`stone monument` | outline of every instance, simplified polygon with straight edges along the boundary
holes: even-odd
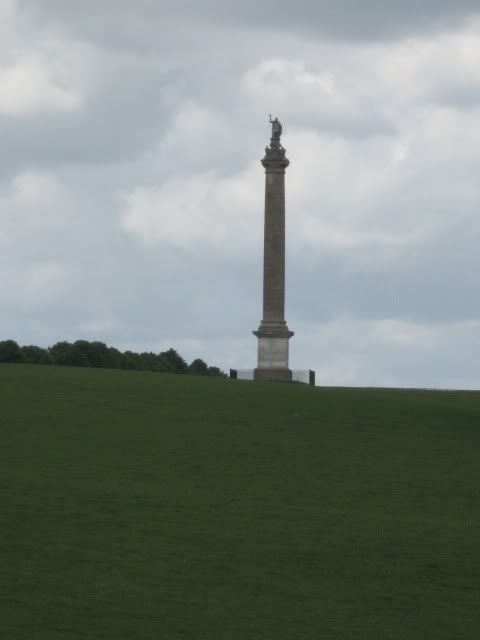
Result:
[[[261,380],[290,382],[293,374],[289,368],[289,340],[294,334],[288,328],[284,317],[285,295],[285,170],[289,163],[280,141],[282,126],[278,119],[272,120],[271,115],[272,133],[270,143],[265,150],[265,156],[261,161],[266,173],[265,196],[264,245],[263,298],[263,318],[257,331],[252,332],[258,339],[258,365],[254,372],[254,380]]]

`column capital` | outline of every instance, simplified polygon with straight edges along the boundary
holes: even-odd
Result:
[[[272,137],[270,145],[265,148],[265,155],[261,162],[264,167],[265,167],[266,173],[285,173],[285,169],[290,165],[289,160],[285,157],[286,152],[285,148],[280,144],[279,140]]]

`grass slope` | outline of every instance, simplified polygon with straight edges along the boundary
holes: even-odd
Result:
[[[2,462],[0,637],[10,640],[111,639],[333,640],[340,639],[475,639],[480,637],[480,394],[389,390],[319,389],[131,372],[15,365],[0,365],[0,415]]]

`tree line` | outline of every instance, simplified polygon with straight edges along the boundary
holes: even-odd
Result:
[[[99,341],[78,340],[74,342],[61,341],[48,348],[44,348],[33,345],[20,346],[13,340],[0,341],[0,363],[15,363],[89,367],[147,371],[208,376],[222,376],[226,375],[217,367],[208,365],[201,359],[195,359],[189,365],[173,348],[157,354],[150,352],[137,353],[132,351],[122,352]]]

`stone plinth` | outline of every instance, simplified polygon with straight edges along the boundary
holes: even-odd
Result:
[[[292,377],[292,373],[288,367],[289,357],[289,340],[292,336],[294,332],[289,331],[285,321],[281,322],[262,321],[258,330],[254,332],[258,339],[258,365],[254,372],[254,380],[291,381]]]

